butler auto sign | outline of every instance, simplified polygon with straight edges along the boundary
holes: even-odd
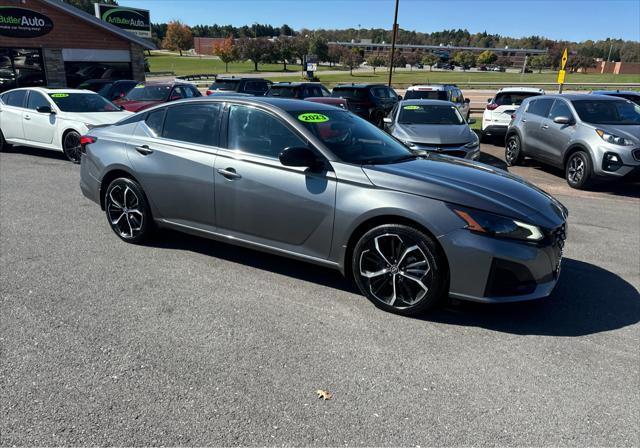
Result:
[[[148,10],[121,7],[112,5],[99,4],[95,4],[95,9],[96,17],[110,24],[130,32],[140,37],[147,38],[151,38],[150,14]]]
[[[38,37],[49,33],[53,28],[53,22],[46,16],[40,13],[28,9],[13,7],[0,6],[0,35],[9,37],[22,38]]]

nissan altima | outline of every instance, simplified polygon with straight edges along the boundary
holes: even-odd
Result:
[[[82,138],[81,187],[84,195],[101,206],[114,233],[125,242],[138,243],[147,239],[156,225],[270,252],[337,269],[354,280],[363,295],[380,308],[406,315],[424,312],[448,295],[459,299],[486,302],[504,302],[541,298],[550,294],[558,278],[566,232],[567,210],[554,198],[515,175],[475,162],[436,154],[417,155],[388,134],[350,112],[319,103],[264,97],[210,97],[160,105],[107,127],[93,129]]]

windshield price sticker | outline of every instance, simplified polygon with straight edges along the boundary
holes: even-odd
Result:
[[[305,113],[298,116],[298,119],[303,122],[308,123],[320,123],[329,121],[329,117],[325,115],[314,113]]]
[[[403,106],[404,111],[405,110],[417,110],[422,109],[422,106],[413,105]]]
[[[50,95],[53,98],[65,98],[69,96],[69,94],[67,93],[54,93]]]
[[[146,86],[143,84],[139,84],[134,87],[136,89],[144,88]]]

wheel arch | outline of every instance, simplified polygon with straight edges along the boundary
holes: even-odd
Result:
[[[571,144],[565,152],[563,156],[562,163],[562,167],[566,169],[566,165],[568,160],[570,156],[579,151],[585,152],[590,157],[591,161],[593,167],[595,167],[594,157],[592,153],[587,146],[579,142]]]

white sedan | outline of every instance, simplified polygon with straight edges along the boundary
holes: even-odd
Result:
[[[93,127],[99,125],[112,124],[130,115],[132,112],[124,111],[98,94],[87,90],[53,89],[34,87],[14,89],[0,94],[0,149],[5,150],[11,145],[22,145],[62,151],[68,159],[78,164],[80,160],[80,137]]]

